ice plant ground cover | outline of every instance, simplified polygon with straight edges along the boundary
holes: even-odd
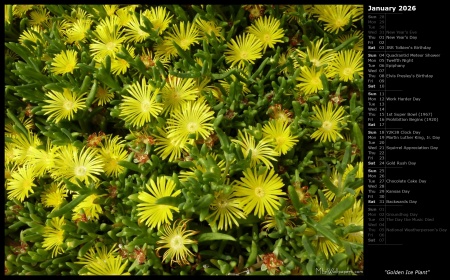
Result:
[[[363,52],[363,9],[359,5],[5,5],[5,246],[5,275],[312,275],[321,273],[355,275],[363,271]]]

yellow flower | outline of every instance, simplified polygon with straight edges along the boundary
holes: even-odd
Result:
[[[364,18],[364,5],[351,5],[350,4],[353,15],[353,20],[354,22],[359,21]]]
[[[48,224],[44,227],[44,231],[43,235],[44,239],[42,245],[43,248],[48,251],[52,249],[52,258],[61,253],[65,251],[62,246],[64,243],[64,239],[65,231],[61,228],[66,223],[63,217],[55,217],[50,220],[49,225]]]
[[[100,86],[100,84],[97,88],[96,94],[95,97],[94,102],[97,102],[99,106],[105,105],[109,103],[114,97],[114,93],[110,91],[110,88],[106,86]]]
[[[118,248],[115,248],[117,244],[114,244],[108,251],[108,248],[102,243],[94,243],[94,247],[89,248],[88,252],[87,252],[82,256],[78,256],[79,261],[75,262],[77,264],[82,264],[89,265],[97,261],[105,261],[108,257],[113,257],[117,254]]]
[[[120,117],[134,126],[140,127],[151,120],[152,117],[155,118],[159,115],[163,108],[163,104],[158,102],[157,101],[157,96],[159,92],[159,89],[154,89],[151,85],[146,83],[146,79],[144,77],[141,82],[141,86],[138,81],[134,83],[128,88],[128,92],[132,95],[130,96],[124,96],[121,105],[121,110]]]
[[[12,164],[16,165],[16,163],[14,159],[14,154],[15,144],[10,142],[6,142],[5,140],[4,160],[5,166]]]
[[[260,139],[257,145],[255,139],[251,134],[244,130],[244,134],[238,129],[238,137],[242,140],[232,139],[232,141],[240,146],[243,154],[246,159],[251,151],[251,156],[250,167],[255,167],[260,161],[269,168],[273,168],[273,164],[269,160],[278,161],[274,156],[278,156],[278,152],[275,151],[271,139],[266,138]]]
[[[330,181],[339,191],[342,191],[343,181],[344,178],[338,172],[336,168],[333,168],[331,172]],[[326,197],[328,201],[333,201],[335,198],[336,197],[334,192],[332,191],[327,187],[328,188],[323,189],[324,196]]]
[[[219,40],[223,40],[224,38],[221,32],[221,27],[216,25],[216,23],[212,21],[209,21],[203,20],[199,17],[198,17],[195,22],[198,27],[199,28],[202,39],[208,39],[207,35],[210,36],[214,36]]]
[[[100,63],[104,60],[105,57],[109,55],[113,59],[115,58],[117,53],[121,50],[122,43],[127,39],[122,35],[122,31],[120,29],[118,19],[117,17],[110,17],[112,18],[107,18],[101,21],[100,25],[97,25],[96,29],[93,33],[95,37],[89,47],[94,60]]]
[[[363,52],[356,51],[352,49],[348,50],[340,51],[337,56],[336,59],[329,64],[329,73],[331,77],[338,75],[340,80],[345,82],[349,81],[353,81],[355,72],[361,77],[363,74]]]
[[[65,33],[67,37],[67,43],[71,44],[72,43],[86,42],[86,35],[87,31],[91,29],[92,20],[87,18],[82,18],[78,19],[72,24],[70,28],[65,31]]]
[[[46,172],[50,171],[54,168],[55,164],[56,154],[59,148],[58,146],[53,146],[50,140],[47,141],[47,146],[46,150],[42,149],[31,149],[28,154],[29,161],[34,167],[34,171],[37,177],[42,177]]]
[[[4,185],[6,190],[6,188],[8,183],[12,178],[12,173],[18,170],[16,169],[18,168],[16,164],[5,164],[4,178],[5,180]]]
[[[115,14],[117,15],[118,21],[120,26],[125,26],[131,21],[134,16],[134,12],[136,8],[139,5],[127,5],[123,7],[118,9]]]
[[[318,236],[317,239],[312,241],[312,245],[316,247],[318,253],[322,253],[325,255],[326,259],[328,259],[337,253],[345,250],[337,244],[327,238],[322,236]]]
[[[311,116],[311,120],[316,120],[322,122],[322,124],[311,136],[311,138],[322,142],[329,141],[336,142],[336,137],[343,138],[339,132],[341,129],[340,122],[344,120],[344,116],[343,116],[345,112],[343,107],[339,106],[335,111],[332,104],[331,100],[326,107],[322,105],[320,109],[317,105],[312,108],[316,115]]]
[[[70,182],[77,183],[76,179],[78,179],[86,184],[100,180],[96,175],[100,175],[104,170],[104,162],[98,157],[97,151],[92,148],[83,147],[80,152],[73,146],[61,146],[57,154],[54,168],[51,172],[55,179],[67,178]]]
[[[16,129],[13,127],[14,123],[13,121],[9,119],[5,119],[5,136],[8,137],[14,138],[18,136],[21,133],[17,131],[17,127]],[[25,128],[29,131],[31,131],[32,130],[34,126],[33,119],[31,118],[25,118],[25,116],[20,117],[19,115],[18,119]]]
[[[177,144],[186,142],[191,134],[194,135],[195,141],[201,137],[206,139],[213,130],[213,126],[211,120],[213,119],[214,113],[204,99],[200,99],[196,101],[189,101],[182,105],[181,109],[174,111],[166,123],[168,133],[167,137],[175,140]]]
[[[125,74],[130,66],[130,65],[127,60],[117,57],[111,61],[111,73],[115,75]],[[133,46],[129,45],[130,46],[126,46],[126,50],[131,57],[134,58],[135,58],[135,49]]]
[[[311,211],[316,214],[314,214],[313,219],[318,222],[319,221],[329,212],[329,209],[324,209],[324,206],[321,200],[320,202],[316,195],[316,197],[313,198],[315,199],[311,199]],[[300,190],[301,192],[301,189]]]
[[[275,152],[282,154],[286,154],[298,141],[297,137],[292,136],[291,134],[289,122],[281,119],[277,119],[269,122],[265,125],[264,125],[262,129],[264,137],[270,139],[273,143],[275,147],[274,148]]]
[[[356,10],[352,8],[352,5],[315,5],[312,11],[312,13],[318,16],[318,22],[324,22],[325,30],[331,33],[338,33],[345,30],[352,22],[358,20],[354,18],[354,14]]]
[[[288,61],[288,58],[292,57],[292,48],[290,48],[285,52],[280,53],[280,55],[277,62],[277,66],[279,67],[284,67],[280,72],[278,73],[281,73],[285,75],[289,75],[289,67],[286,67],[283,66],[287,66],[285,65]],[[294,64],[299,63],[294,59],[293,58]]]
[[[99,214],[102,214],[103,212],[100,204],[98,204],[98,198],[105,196],[106,196],[106,194],[100,195],[95,194],[91,194],[76,206],[72,210],[74,213],[72,217],[72,220],[76,221],[76,220],[80,219],[83,214],[85,215],[88,220],[93,220],[95,221],[99,219]],[[74,199],[76,196],[78,195],[74,195]]]
[[[308,227],[305,232],[309,235],[313,235],[312,244],[316,249],[318,254],[324,254],[327,259],[337,253],[344,250],[344,248],[335,243],[329,239],[319,234],[314,230]],[[325,209],[321,200],[320,202],[316,196],[314,199],[311,199],[311,210],[314,214],[313,219],[318,222],[331,210]]]
[[[35,43],[38,41],[43,42],[42,36],[43,28],[37,25],[33,26],[32,26],[23,31],[18,40],[21,45],[29,47],[25,43],[27,40]],[[33,52],[36,47],[34,46],[33,46],[32,47]]]
[[[113,16],[119,7],[119,5],[103,5],[103,7],[108,17],[109,17]]]
[[[51,62],[52,68],[52,72],[55,74],[64,75],[62,74],[70,73],[72,74],[74,70],[78,68],[76,65],[78,60],[77,59],[77,52],[74,50],[66,50],[68,51],[63,51],[55,56],[52,63]]]
[[[75,92],[71,92],[69,89],[65,88],[63,93],[51,90],[45,94],[47,98],[45,101],[47,105],[42,106],[45,115],[49,115],[48,120],[50,121],[54,119],[55,123],[58,123],[62,120],[66,119],[70,121],[74,116],[73,115],[79,110],[86,108],[85,102],[86,100],[85,93],[79,95]]]
[[[189,139],[184,142],[177,142],[175,138],[167,138],[167,131],[157,127],[157,129],[160,135],[153,135],[155,138],[155,144],[156,146],[155,151],[164,161],[167,157],[170,163],[180,159],[183,151],[188,151],[186,144],[193,144],[195,139]]]
[[[322,70],[316,71],[316,67],[311,67],[303,66],[302,68],[301,66],[301,71],[299,77],[297,77],[298,82],[297,87],[306,95],[317,93],[319,90],[323,90],[323,84],[320,78],[323,72]]]
[[[347,227],[352,225],[355,226],[359,226],[364,227],[364,211],[362,203],[362,200],[357,200],[350,209],[346,210],[341,218],[336,221],[337,224]],[[363,230],[347,233],[344,237],[347,241],[363,244]]]
[[[84,264],[83,270],[87,270],[87,273],[83,273],[81,274],[94,275],[130,275],[129,271],[124,273],[124,271],[128,263],[127,259],[122,265],[123,257],[117,254],[117,248],[115,248],[117,244],[115,244],[108,250],[104,244],[100,243],[95,243],[94,248],[90,248],[88,252],[84,256],[78,257],[79,261],[74,263],[80,264]]]
[[[271,168],[270,172],[267,168],[262,174],[258,174],[258,170],[249,168],[243,172],[244,176],[240,180],[234,182],[235,194],[239,198],[240,206],[246,215],[250,214],[252,212],[260,218],[266,214],[273,215],[281,204],[279,200],[286,194],[281,190],[284,185],[280,177]]]
[[[159,229],[162,224],[166,224],[173,220],[173,216],[172,211],[179,212],[178,207],[170,205],[164,204],[158,204],[157,201],[158,199],[166,197],[176,197],[181,193],[181,189],[174,192],[175,186],[175,182],[171,179],[167,179],[163,176],[159,176],[156,183],[150,178],[150,186],[146,183],[146,187],[150,193],[144,192],[139,192],[138,199],[143,202],[138,204],[138,215],[145,224],[151,228],[155,228]]]
[[[97,258],[97,261],[92,263],[91,264],[87,266],[88,271],[87,275],[132,275],[128,272],[124,272],[127,266],[128,262],[128,260],[127,260],[122,264],[123,259],[121,255],[113,257],[112,256],[101,260]]]
[[[148,37],[150,36],[150,34],[141,29],[140,26],[145,26],[143,19],[144,16],[141,13],[138,18],[135,16],[132,17],[130,21],[126,24],[124,34],[125,32],[125,37],[127,42],[131,41],[134,43],[139,43],[143,41]]]
[[[164,224],[164,229],[162,233],[161,239],[156,242],[158,244],[166,244],[156,248],[157,255],[160,249],[167,248],[167,250],[163,256],[163,261],[170,259],[172,264],[174,262],[180,265],[189,264],[188,257],[193,256],[193,254],[185,245],[195,244],[198,242],[187,237],[189,237],[198,233],[198,232],[191,230],[186,230],[187,224],[189,220],[177,220],[173,225],[172,229],[169,224]]]
[[[299,49],[295,49],[295,51],[298,56],[302,61],[307,62],[307,61],[311,62],[313,68],[316,67],[321,67],[329,63],[334,60],[336,56],[336,52],[331,48],[327,49],[325,45],[322,45],[323,41],[323,38],[321,38],[315,42],[311,42],[311,46],[308,46],[305,52]],[[294,66],[299,67],[298,61],[294,60]],[[323,68],[324,73],[327,73],[327,68]]]
[[[163,103],[164,104],[163,111],[167,115],[175,111],[180,109],[187,101],[192,101],[197,99],[198,90],[195,86],[195,81],[191,78],[181,78],[169,75],[167,81],[165,85],[161,91]]]
[[[65,13],[62,15],[64,19],[73,24],[74,23],[78,21],[80,19],[86,19],[91,18],[94,16],[80,7],[73,7],[70,12],[71,13]]]
[[[34,26],[36,25],[46,27],[48,27],[49,22],[50,18],[50,12],[44,8],[40,6],[39,6],[34,10],[30,13],[30,15],[31,19],[28,21],[30,25]]]
[[[228,230],[228,226],[231,230],[233,223],[239,228],[239,224],[236,219],[237,218],[245,219],[246,217],[241,208],[238,200],[235,196],[234,192],[227,194],[223,193],[223,191],[218,191],[220,192],[215,192],[215,200],[211,203],[210,208],[214,212],[205,219],[213,218],[212,219],[211,223],[215,223],[218,219],[218,230],[224,229],[226,231]]]
[[[204,94],[212,93],[217,99],[218,95],[219,93],[220,95],[220,90],[217,86],[211,85],[210,84],[211,81],[210,78],[204,77],[200,77],[195,79],[195,86],[197,90],[196,94],[199,98],[200,97]],[[201,65],[202,65],[201,59],[197,58],[194,60]]]
[[[39,139],[38,135],[31,132],[27,131],[29,133],[25,136],[22,132],[12,139],[13,148],[13,156],[12,161],[19,164],[30,164],[32,160],[33,153],[36,151],[38,146],[42,145],[42,141]]]
[[[343,43],[344,42],[353,37],[357,36],[358,38],[355,43],[354,41],[353,43],[353,47],[352,49],[356,51],[363,51],[364,49],[364,35],[362,30],[356,30],[351,33],[347,33],[343,34],[338,37],[339,42]]]
[[[67,190],[65,186],[66,185],[62,185],[58,186],[59,185],[53,182],[50,186],[45,189],[41,194],[41,201],[45,208],[46,207],[53,207],[52,212],[60,207],[62,203],[66,201],[67,194]]]
[[[256,59],[262,58],[263,44],[255,35],[246,33],[236,37],[236,40],[232,39],[230,43],[227,44],[227,49],[224,53],[226,62],[231,63],[231,67],[235,67],[236,63],[239,68],[244,68],[246,62],[254,64]]]
[[[329,178],[331,183],[337,188],[338,193],[342,193],[343,192],[345,187],[346,187],[345,183],[347,179],[348,174],[355,168],[352,164],[348,164],[343,174],[339,173],[336,168],[333,168],[332,171],[330,178]],[[328,188],[324,188],[323,192],[328,201],[332,201],[336,198],[335,193]],[[363,162],[359,162],[358,164],[357,162],[357,168],[356,172],[354,176],[355,179],[362,178],[363,178]],[[355,195],[357,195],[362,191],[363,187],[363,185],[362,185],[355,188]]]
[[[35,177],[34,170],[33,166],[24,165],[11,173],[12,178],[8,180],[6,189],[8,192],[8,199],[18,199],[21,203],[24,199],[28,197],[30,193],[34,193],[33,187],[37,186],[34,182]]]
[[[164,60],[170,60],[178,56],[178,54],[176,49],[173,45],[172,41],[168,38],[164,38],[162,42],[160,43],[155,43],[153,48],[154,48],[156,56],[159,57]]]
[[[153,30],[157,31],[160,36],[167,28],[168,28],[170,23],[173,16],[167,11],[165,7],[159,6],[155,6],[157,7],[151,7],[150,10],[145,10],[143,13],[144,17],[145,16],[149,19],[153,26]]]
[[[33,8],[34,5],[13,5],[13,15],[19,18],[24,18],[22,17],[26,16],[26,13]]]
[[[265,52],[267,47],[274,49],[276,43],[280,43],[284,42],[280,39],[284,37],[284,30],[280,26],[280,21],[272,16],[265,16],[264,18],[260,17],[256,19],[248,29],[247,28],[248,33],[255,35],[263,44],[263,52]]]
[[[362,162],[357,163],[357,167],[358,169],[355,176],[355,179],[359,179],[364,177],[364,166],[363,168],[364,162],[360,161]],[[355,196],[357,196],[364,191],[364,186],[362,185],[356,188],[355,189]]]
[[[182,50],[188,50],[191,45],[197,44],[200,39],[199,35],[199,31],[196,26],[197,25],[187,22],[186,27],[185,24],[182,20],[178,25],[174,25],[172,28],[172,32],[167,34],[168,35],[164,38],[166,43],[165,46],[170,49],[175,49],[176,56],[178,54],[172,42],[173,40]]]
[[[67,30],[71,28],[72,24],[73,23],[68,22],[68,21],[64,19],[62,20],[57,20],[55,23],[55,28],[58,32],[58,35],[61,37],[65,36],[67,34]],[[47,28],[51,28],[53,27],[49,27]],[[47,65],[43,68],[47,67]]]
[[[110,135],[106,137],[105,141],[101,143],[100,149],[99,153],[104,165],[104,169],[105,175],[114,177],[118,177],[120,173],[122,173],[126,168],[120,165],[119,166],[119,161],[126,161],[128,154],[125,148],[124,140],[120,140],[120,136],[114,136]]]

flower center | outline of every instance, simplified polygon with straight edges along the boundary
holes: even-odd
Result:
[[[63,197],[58,193],[53,193],[48,195],[47,203],[50,206],[56,207],[56,206],[60,205],[63,201]],[[51,206],[50,204],[48,201],[50,201],[51,199]]]
[[[276,114],[275,113],[275,118],[283,121],[288,121],[289,119],[289,118],[284,112],[280,112]]]
[[[148,112],[150,109],[151,105],[149,101],[148,100],[144,100],[141,105],[141,108],[143,112]]]
[[[108,163],[108,164],[110,168],[110,169],[114,169],[118,167],[118,163],[117,159],[113,158],[111,158]]]
[[[99,87],[97,91],[97,97],[102,98],[106,97],[107,96],[107,92],[106,89],[105,89],[101,87]]]
[[[321,64],[319,60],[317,59],[310,59],[310,61],[313,65],[317,67],[321,66]]]
[[[243,59],[247,59],[248,55],[248,52],[244,51],[242,51],[241,54],[241,58]]]
[[[268,42],[272,39],[271,38],[270,34],[265,34],[263,38],[263,41]]]
[[[153,30],[158,31],[162,26],[162,22],[161,22],[157,20],[153,20],[151,21],[153,28]]]
[[[172,95],[170,99],[168,100],[173,104],[179,104],[179,101],[181,101],[181,95],[178,91],[174,89],[172,92]]]
[[[256,149],[250,149],[248,150],[252,152],[252,158],[254,158],[258,157],[258,150]]]
[[[116,43],[114,42],[108,42],[106,45],[106,49],[111,51],[114,50],[114,49],[116,45]]]
[[[172,238],[170,242],[171,248],[175,251],[179,250],[182,246],[183,248],[183,238],[179,235],[177,235]]]
[[[186,129],[191,133],[195,133],[198,129],[199,128],[199,124],[196,122],[189,122],[187,125]]]
[[[83,176],[85,175],[87,171],[86,167],[82,166],[79,166],[75,168],[75,175],[78,176]]]
[[[70,111],[72,110],[74,106],[73,102],[69,101],[65,101],[63,105],[64,109],[68,110],[66,111]]]
[[[337,27],[341,27],[346,25],[346,23],[344,19],[340,18],[339,18],[335,20],[335,26]]]
[[[75,64],[73,63],[68,63],[65,68],[65,69],[66,74],[68,72],[72,73],[75,67]]]
[[[255,192],[256,196],[261,198],[264,197],[265,193],[262,187],[257,187],[256,189],[255,187]]]
[[[277,146],[281,146],[286,142],[286,138],[284,137],[276,137],[276,140]]]
[[[189,41],[186,39],[182,39],[180,42],[180,47],[184,50],[186,50],[189,46]]]
[[[173,147],[178,147],[179,146],[177,141],[175,140],[177,139],[172,139],[171,138],[170,143]]]
[[[23,183],[23,188],[27,190],[31,189],[32,187],[32,181],[30,180],[24,180]]]
[[[332,130],[333,124],[329,121],[324,121],[322,124],[322,128],[327,131],[328,131]]]
[[[319,78],[317,77],[315,77],[311,79],[310,83],[316,86],[320,85],[321,82]]]
[[[221,208],[225,208],[228,204],[227,200],[225,199],[220,199],[217,203],[217,205]]]
[[[353,76],[353,72],[352,68],[348,67],[343,70],[343,75],[348,76]]]

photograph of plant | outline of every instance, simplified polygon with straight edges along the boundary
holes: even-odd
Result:
[[[363,212],[363,93],[363,5],[64,5],[4,5],[5,25],[5,133],[4,150],[5,174],[4,193],[5,275],[360,275],[364,272]]]

